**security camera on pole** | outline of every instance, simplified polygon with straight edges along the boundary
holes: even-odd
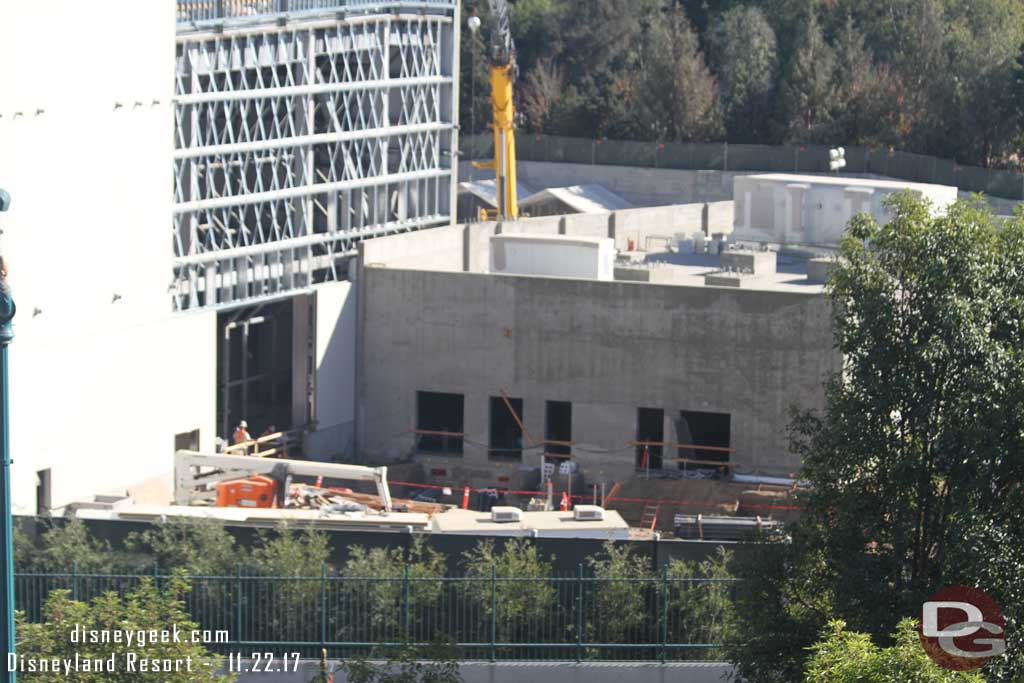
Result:
[[[829,149],[829,171],[837,172],[846,166],[845,153],[845,149],[842,147],[838,147]]]
[[[13,552],[13,529],[10,496],[10,474],[8,390],[8,345],[13,339],[12,321],[16,310],[7,281],[8,266],[0,246],[0,393],[0,466],[0,514],[4,518],[0,522],[0,585],[0,638],[6,654],[13,655],[15,651]],[[15,683],[17,674],[6,666],[0,667],[0,683]],[[10,205],[10,195],[0,188],[0,212],[6,212]]]

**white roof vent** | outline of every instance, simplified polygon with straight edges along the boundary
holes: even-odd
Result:
[[[574,509],[574,517],[575,521],[603,521],[604,517],[604,508],[594,505],[577,505]]]
[[[491,511],[491,522],[501,523],[522,522],[522,512],[519,508],[508,506],[494,506]]]

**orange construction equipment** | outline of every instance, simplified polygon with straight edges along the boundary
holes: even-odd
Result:
[[[235,507],[268,508],[275,507],[275,503],[278,483],[269,476],[257,475],[249,478],[216,483],[216,490],[217,494],[216,503],[217,507]]]

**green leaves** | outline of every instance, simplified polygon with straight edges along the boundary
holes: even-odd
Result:
[[[812,487],[800,495],[807,512],[792,530],[791,544],[770,543],[761,549],[762,567],[741,567],[740,574],[749,578],[748,598],[737,607],[744,638],[735,656],[762,681],[777,680],[781,669],[791,677],[800,659],[789,645],[777,644],[784,667],[766,667],[762,658],[774,646],[755,617],[748,616],[759,591],[786,627],[769,631],[774,638],[808,645],[808,635],[836,616],[884,643],[900,618],[918,615],[923,601],[938,588],[953,583],[975,585],[990,593],[1017,624],[1024,613],[1014,577],[1024,576],[1024,552],[1008,552],[1007,544],[1024,544],[1017,530],[1024,526],[1024,497],[1018,483],[1024,479],[1024,362],[1024,286],[1024,242],[1020,215],[998,230],[990,212],[978,201],[959,202],[937,217],[926,201],[907,193],[889,200],[890,222],[882,227],[866,216],[855,217],[840,247],[840,257],[826,288],[833,306],[835,345],[844,357],[843,369],[826,386],[827,405],[823,414],[797,414],[791,424],[792,446],[805,463],[801,475]],[[1001,681],[1024,672],[1024,656],[1019,648],[991,666],[990,676]],[[793,607],[802,601],[814,609],[802,611]]]

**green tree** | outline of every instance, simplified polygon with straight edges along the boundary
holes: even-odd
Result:
[[[727,643],[733,638],[734,618],[733,593],[736,583],[730,569],[733,555],[720,545],[714,554],[701,562],[691,562],[676,560],[669,562],[666,573],[669,584],[669,597],[668,630],[670,642],[689,643]],[[726,655],[724,648],[700,651],[700,659],[717,660],[724,659]]]
[[[586,600],[591,613],[586,625],[591,631],[586,638],[591,641],[615,643],[641,642],[650,635],[648,626],[653,622],[650,600],[656,599],[655,583],[647,558],[641,555],[629,544],[619,544],[609,541],[603,544],[601,555],[588,557],[587,562],[595,578]]]
[[[462,559],[466,578],[477,579],[467,583],[466,588],[486,621],[485,633],[489,633],[492,614],[497,628],[496,636],[499,642],[528,642],[545,626],[557,603],[557,594],[549,579],[553,573],[553,556],[550,561],[542,559],[535,544],[526,539],[509,539],[500,551],[496,549],[492,539],[479,540],[473,549],[465,552]]]
[[[984,678],[976,672],[951,671],[940,667],[928,657],[920,643],[915,622],[911,619],[903,619],[897,625],[892,637],[893,645],[885,649],[874,645],[867,634],[847,631],[844,621],[833,621],[828,624],[821,640],[812,646],[805,679],[805,683],[891,683],[906,681],[918,683],[984,683]]]
[[[740,142],[765,141],[778,68],[776,36],[764,12],[754,5],[741,5],[728,10],[714,19],[708,32],[709,55],[712,68],[717,77],[730,141]]]
[[[791,667],[797,656],[792,648],[809,645],[808,630],[836,616],[877,638],[884,639],[900,617],[919,613],[922,602],[939,587],[955,583],[979,586],[1001,604],[1009,621],[1021,624],[1020,587],[1009,577],[1024,575],[1024,553],[1018,551],[1024,519],[1024,458],[1024,347],[1024,212],[997,229],[992,214],[978,202],[959,202],[937,217],[924,199],[899,194],[888,202],[891,221],[882,227],[864,214],[855,218],[841,244],[840,259],[828,283],[836,345],[844,360],[842,372],[828,382],[823,414],[801,413],[792,421],[793,447],[805,463],[801,475],[811,486],[799,496],[806,510],[786,543],[766,544],[760,564],[740,571],[750,581],[744,592],[765,597],[760,608],[777,620],[778,659]],[[738,658],[745,675],[773,670],[752,680],[781,680],[780,668],[752,661],[772,650],[761,616],[748,613],[753,602],[740,602],[738,612],[743,625]],[[1024,673],[1022,650],[1011,646],[1007,655],[992,664],[992,674],[1007,680]]]
[[[458,662],[452,649],[444,643],[439,643],[426,648],[407,648],[383,662],[375,663],[363,658],[355,658],[342,665],[348,683],[461,683],[462,679]],[[326,683],[325,677],[314,679],[313,683]]]
[[[125,546],[135,553],[149,555],[162,568],[182,568],[192,575],[226,575],[233,572],[237,563],[243,560],[241,551],[236,545],[234,537],[219,523],[210,519],[173,519],[153,525],[144,531],[131,533],[127,536]]]
[[[405,579],[408,574],[409,581],[408,606],[411,625],[414,631],[428,610],[440,608],[439,602],[444,586],[442,581],[445,571],[445,557],[427,545],[422,536],[417,536],[410,545],[407,563],[401,548],[365,548],[361,546],[353,546],[342,572],[344,579],[342,588],[351,604],[364,604],[369,614],[374,638],[393,640],[402,638],[406,606]],[[413,640],[420,640],[423,634],[418,632]],[[366,639],[370,634],[362,634],[362,638],[354,637],[350,639]],[[355,636],[360,634],[345,634]]]
[[[666,141],[705,141],[716,137],[721,131],[717,91],[714,79],[707,67],[696,35],[682,6],[674,4],[664,10],[661,20],[654,24],[650,31],[644,77],[636,110],[648,137]]]
[[[74,660],[76,654],[85,659],[108,659],[113,655],[116,673],[74,671],[68,676],[46,672],[18,672],[19,679],[28,683],[50,683],[56,679],[73,683],[130,683],[230,683],[234,677],[215,674],[222,667],[223,661],[209,652],[203,643],[192,643],[190,637],[181,638],[179,642],[156,642],[140,647],[111,643],[85,644],[72,642],[71,634],[76,627],[89,631],[163,631],[176,626],[186,635],[199,628],[186,613],[182,599],[189,590],[189,584],[180,574],[157,589],[150,579],[144,579],[141,585],[122,599],[115,593],[108,593],[88,603],[72,600],[65,589],[50,592],[44,608],[45,620],[41,623],[28,623],[18,620],[18,655],[28,660],[51,658]],[[135,654],[138,660],[168,660],[181,663],[182,671],[160,671],[148,672],[128,670],[128,654]],[[190,663],[191,671],[185,669]]]
[[[107,540],[99,539],[92,535],[82,520],[74,518],[64,523],[51,520],[51,527],[41,535],[40,546],[33,554],[29,561],[31,570],[45,572],[69,571],[73,568],[82,573],[100,573],[109,572],[115,568],[124,568],[129,559],[122,553],[115,552]]]
[[[893,146],[900,143],[900,126],[898,88],[890,68],[884,65],[877,65],[861,31],[853,22],[852,17],[848,17],[835,42],[836,61],[835,98],[833,113],[834,126],[830,138],[849,145],[882,146]]]
[[[780,122],[784,139],[790,142],[824,142],[831,131],[833,108],[835,104],[835,52],[826,42],[820,25],[815,14],[811,12],[781,83],[779,96]]]

